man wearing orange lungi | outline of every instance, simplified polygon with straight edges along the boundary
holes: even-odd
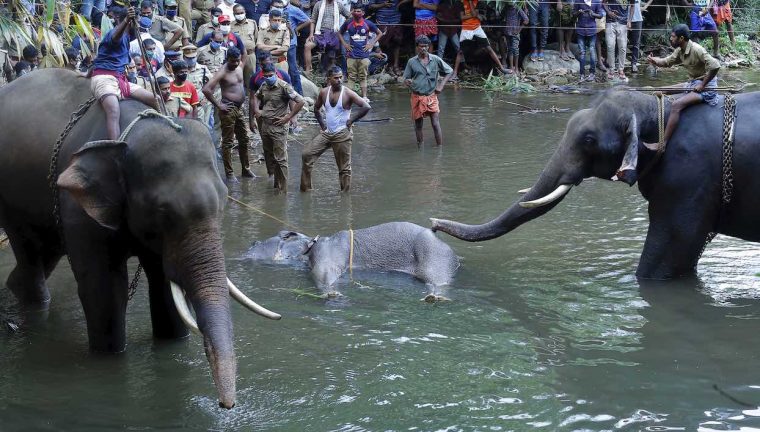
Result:
[[[412,117],[414,122],[417,145],[421,148],[423,141],[423,134],[422,130],[424,116],[430,117],[437,147],[442,145],[442,137],[439,120],[439,105],[437,95],[441,92],[453,73],[453,69],[439,57],[428,52],[431,42],[427,36],[423,35],[416,38],[416,44],[417,56],[410,58],[407,63],[403,76],[405,85],[411,89],[412,93],[411,97]],[[442,75],[443,79],[439,82],[438,78]]]

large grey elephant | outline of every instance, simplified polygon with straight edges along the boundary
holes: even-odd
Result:
[[[757,192],[760,188],[760,129],[753,123],[760,113],[760,92],[736,95],[736,119],[733,150],[733,177],[735,186],[730,204],[721,204],[723,99],[717,108],[704,104],[691,107],[683,112],[678,126],[660,159],[645,143],[656,143],[658,139],[658,102],[656,97],[638,92],[622,90],[609,90],[596,99],[589,108],[578,111],[569,120],[559,145],[532,188],[498,217],[480,225],[469,225],[442,219],[432,219],[432,227],[466,241],[481,241],[496,238],[544,214],[561,202],[571,188],[589,177],[612,179],[626,155],[638,155],[639,190],[648,202],[649,229],[636,274],[643,279],[666,279],[693,274],[708,234],[716,232],[752,241],[760,241],[760,196]],[[665,103],[666,120],[671,104]]]
[[[434,287],[449,285],[459,265],[458,257],[446,243],[437,238],[430,229],[408,222],[390,222],[361,229],[350,231],[344,230],[327,237],[312,238],[300,233],[289,231],[281,231],[278,235],[263,241],[256,241],[246,253],[245,257],[255,260],[308,265],[318,288],[330,288],[348,269],[378,271],[396,271],[411,275]]]
[[[17,262],[6,283],[23,305],[45,309],[51,300],[46,280],[62,256],[68,254],[87,322],[90,348],[95,351],[120,352],[126,347],[125,318],[128,294],[127,258],[137,255],[149,282],[150,311],[155,338],[183,338],[195,324],[177,285],[184,289],[195,312],[221,405],[230,409],[235,403],[236,360],[228,290],[249,308],[273,318],[279,318],[243,296],[226,277],[219,220],[228,192],[216,168],[214,147],[206,127],[194,120],[177,120],[181,130],[174,129],[166,118],[146,118],[138,121],[124,142],[101,141],[106,135],[103,112],[97,101],[75,125],[61,147],[54,176],[58,175],[60,225],[56,221],[53,191],[48,183],[54,146],[74,110],[91,96],[88,79],[62,69],[46,69],[29,74],[0,89],[0,204],[0,224],[6,231]],[[121,103],[121,129],[125,128],[147,107],[133,100]]]

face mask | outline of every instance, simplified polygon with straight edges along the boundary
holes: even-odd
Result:
[[[210,45],[211,49],[215,51],[219,49],[221,45],[219,42],[213,41],[209,43],[211,44]]]
[[[222,33],[226,35],[227,34],[231,31],[231,25],[220,25],[220,29],[222,32]]]
[[[265,79],[265,83],[270,86],[274,86],[277,80],[277,76],[275,75],[271,75],[273,76],[267,77]]]
[[[185,57],[184,60],[189,67],[192,68],[196,65],[197,61],[196,58],[189,58]]]
[[[235,14],[234,17],[237,21],[242,22],[246,19],[246,15],[244,13],[242,14]]]
[[[363,13],[353,13],[352,15],[355,20],[358,21],[363,17]]]
[[[175,10],[168,10],[165,12],[165,16],[170,19],[172,19],[177,16],[177,11]]]
[[[274,30],[279,30],[280,27],[280,23],[270,23],[270,27]]]
[[[136,84],[137,82],[137,73],[133,72],[131,72],[127,74],[128,81],[129,81]]]
[[[187,78],[188,74],[185,72],[186,73],[181,73],[175,74],[175,81],[177,81],[184,82]]]
[[[212,19],[212,23],[214,26],[218,26],[219,24],[218,18],[217,16],[213,16]]]
[[[149,60],[154,58],[155,53],[153,52],[155,51],[147,51],[147,49],[145,53],[146,55],[146,56]]]

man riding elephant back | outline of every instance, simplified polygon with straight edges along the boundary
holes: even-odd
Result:
[[[120,115],[119,101],[126,98],[133,98],[152,107],[157,109],[157,103],[152,93],[136,84],[129,82],[124,74],[126,66],[130,63],[129,46],[130,41],[129,32],[135,17],[135,12],[133,8],[126,9],[119,6],[113,6],[110,11],[115,21],[115,27],[104,36],[99,46],[97,56],[93,63],[93,68],[90,75],[91,79],[90,87],[94,97],[101,103],[106,116],[106,126],[108,138],[112,140],[118,140],[120,133],[119,119]]]

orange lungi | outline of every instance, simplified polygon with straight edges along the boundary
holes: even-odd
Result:
[[[427,115],[440,112],[438,99],[436,92],[429,95],[419,95],[412,92],[411,98],[412,116],[413,120],[417,120]]]
[[[725,22],[732,23],[732,14],[729,1],[725,5],[721,6],[713,6],[713,16],[715,21],[718,26],[722,25]]]

